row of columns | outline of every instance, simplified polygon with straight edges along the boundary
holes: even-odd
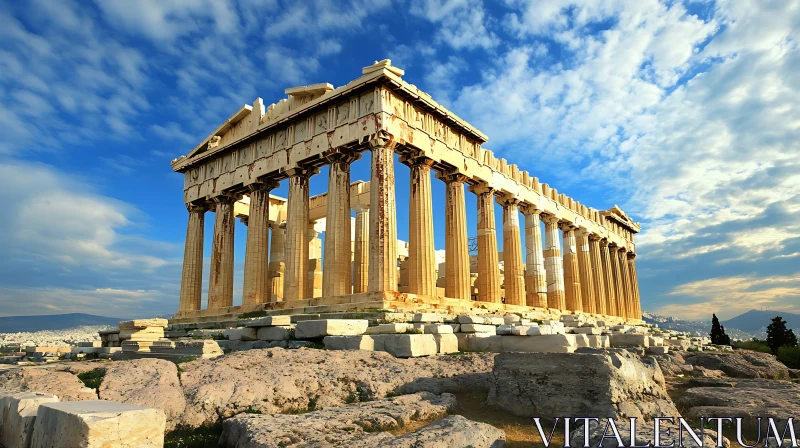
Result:
[[[495,199],[503,206],[505,303],[639,318],[641,314],[633,255],[550,215],[546,215],[512,197],[498,197],[491,187],[479,183],[468,188],[477,196],[478,228],[478,301],[501,302],[501,287],[494,207]],[[350,165],[357,157],[355,153],[337,152],[327,156],[330,168],[322,290],[323,297],[344,295],[352,293],[396,291],[398,282],[394,162],[394,142],[383,137],[368,142],[372,154],[369,209],[356,209],[355,238],[351,266]],[[297,167],[286,172],[289,182],[286,224],[277,241],[274,227],[271,258],[267,256],[269,191],[277,185],[273,181],[250,186],[251,202],[246,256],[243,305],[271,302],[279,287],[286,302],[307,297],[309,250],[307,237],[309,214],[309,179],[316,171]],[[436,275],[431,188],[432,160],[410,152],[401,159],[410,167],[409,248],[409,293],[436,296]],[[446,183],[446,258],[445,297],[471,300],[471,286],[464,186],[468,179],[458,173],[440,173],[436,176]],[[208,308],[231,307],[233,290],[233,196],[214,197],[215,221]],[[180,311],[200,310],[202,269],[204,206],[190,205],[181,293]],[[281,258],[284,278],[280,285],[268,274],[277,258]],[[527,263],[523,265],[519,212],[524,213]],[[543,220],[545,229],[543,250],[540,226]]]

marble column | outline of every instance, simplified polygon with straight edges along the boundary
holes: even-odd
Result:
[[[637,319],[641,319],[641,314],[642,316],[638,279],[636,269],[635,260],[636,254],[632,252],[628,252],[628,266],[631,284],[633,293],[634,313],[633,318]]]
[[[369,207],[359,205],[355,207],[356,214],[355,225],[355,234],[353,264],[353,293],[363,293],[368,291],[368,273],[369,251]]]
[[[432,200],[431,191],[431,168],[434,161],[425,157],[407,158],[402,159],[410,168],[409,226],[408,289],[409,293],[430,296],[436,295],[436,264],[434,242]]]
[[[244,272],[243,293],[242,305],[251,305],[270,302],[269,259],[269,252],[268,244],[269,236],[269,191],[278,185],[273,182],[267,183],[257,183],[249,185],[250,195],[250,200]]]
[[[466,176],[457,173],[439,176],[446,184],[445,237],[445,297],[471,300],[470,260],[468,242],[464,184],[467,180]]]
[[[524,306],[526,304],[525,289],[525,271],[522,257],[521,240],[519,217],[519,200],[515,199],[504,199],[500,201],[503,207],[504,276],[505,290],[505,304],[518,305]]]
[[[578,265],[577,246],[575,239],[574,227],[569,222],[562,225],[564,245],[564,250],[563,261],[566,309],[573,311],[582,311],[582,301],[581,294],[580,277]]]
[[[394,141],[380,137],[368,142],[372,153],[370,189],[370,206],[369,275],[369,284],[368,288],[370,292],[397,291],[398,283],[397,256],[397,236],[395,182],[394,171]]]
[[[522,207],[522,211],[525,216],[526,268],[525,273],[526,305],[531,307],[548,308],[546,271],[541,232],[540,217],[541,211],[529,206]]]
[[[350,170],[351,162],[356,159],[350,154],[340,152],[329,156],[329,176],[326,213],[323,275],[322,292],[323,297],[340,296],[351,293],[351,219],[350,196]]]
[[[180,294],[179,312],[201,310],[203,257],[204,233],[204,220],[207,207],[204,205],[186,204],[189,215],[186,237]]]
[[[289,178],[289,184],[285,238],[284,246],[285,252],[284,300],[288,302],[305,298],[308,285],[309,247],[307,238],[309,218],[309,182],[310,174],[308,170],[296,168],[287,171]]]
[[[625,248],[621,248],[619,252],[619,263],[624,294],[625,294],[625,307],[624,309],[626,318],[632,318],[634,314],[633,305],[634,298],[632,293],[627,260],[627,251]]]
[[[477,185],[469,188],[477,195],[478,217],[478,276],[477,280],[478,292],[478,301],[501,303],[501,290],[499,266],[499,257],[496,238],[494,204],[494,190],[484,185]]]
[[[545,249],[544,253],[547,284],[547,291],[548,307],[562,310],[566,310],[565,292],[560,240],[559,221],[557,217],[547,215],[543,218],[545,225]]]
[[[233,211],[234,198],[227,196],[218,196],[213,198],[215,211],[215,223],[212,250],[209,286],[208,309],[226,308],[232,306],[233,292],[234,252],[234,235],[235,221]]]
[[[285,271],[285,223],[276,223],[271,224],[271,237],[269,266],[270,286],[270,301],[273,303],[284,300],[284,288],[283,290]]]
[[[600,243],[601,255],[601,259],[603,266],[603,270],[604,274],[603,279],[604,288],[606,296],[606,314],[610,316],[617,316],[617,296],[616,283],[614,279],[615,275],[612,262],[613,256],[612,257],[613,252],[607,240],[603,239]]]
[[[305,298],[322,297],[322,292],[323,275],[322,264],[323,252],[322,241],[319,237],[322,229],[318,227],[317,221],[315,221],[309,223],[307,235],[308,251],[308,271],[305,285],[306,289]]]
[[[624,318],[626,317],[625,309],[626,305],[626,299],[624,291],[624,286],[622,282],[622,278],[621,269],[619,265],[620,258],[619,257],[619,248],[613,243],[609,245],[609,256],[611,263],[612,274],[614,286],[616,303],[615,310],[615,315]]]
[[[591,265],[589,236],[589,232],[579,228],[577,237],[578,241],[578,261],[580,276],[580,281],[582,304],[583,311],[588,313],[597,314],[593,271]]]
[[[595,313],[602,315],[607,315],[606,305],[607,301],[605,292],[604,277],[605,277],[604,268],[601,256],[600,237],[596,235],[589,235],[590,263],[590,268],[592,272],[592,276],[593,282],[592,287],[594,291],[595,303]]]

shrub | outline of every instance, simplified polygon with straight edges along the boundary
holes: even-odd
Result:
[[[187,426],[178,426],[173,430],[165,434],[164,448],[214,448],[218,447],[218,441],[222,433],[223,427],[222,423],[218,422],[210,425],[206,425],[195,428]]]
[[[778,349],[777,359],[788,367],[794,369],[800,369],[800,346],[785,346]]]
[[[90,371],[81,373],[77,375],[79,379],[83,382],[86,387],[93,389],[98,389],[101,384],[105,374],[105,370],[98,368]]]
[[[765,353],[771,353],[769,346],[765,342],[756,340],[752,340],[750,341],[744,341],[734,342],[733,345],[734,348],[739,349],[751,350],[760,352]]]

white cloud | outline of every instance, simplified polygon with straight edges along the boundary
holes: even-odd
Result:
[[[490,28],[489,23],[492,19],[487,14],[481,0],[412,0],[410,10],[411,14],[424,18],[433,23],[437,24],[439,28],[436,34],[436,38],[457,50],[464,49],[490,49],[499,45],[500,40]]]

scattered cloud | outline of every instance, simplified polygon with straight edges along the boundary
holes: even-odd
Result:
[[[488,16],[481,0],[411,0],[410,13],[438,25],[436,36],[437,40],[448,45],[457,50],[491,49],[498,46],[500,41],[496,34],[489,29],[492,18]]]

